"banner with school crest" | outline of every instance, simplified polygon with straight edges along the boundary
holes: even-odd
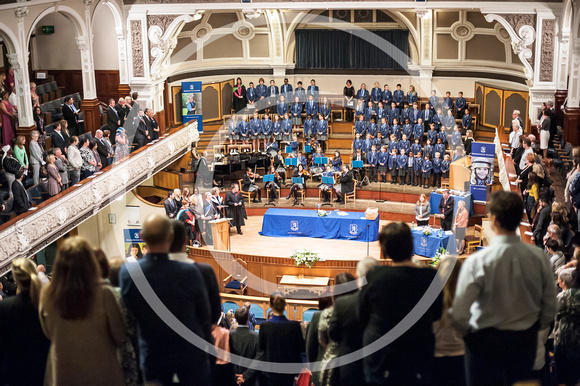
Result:
[[[182,87],[181,91],[182,99],[182,108],[183,124],[192,120],[197,120],[199,133],[203,131],[202,114],[202,85],[201,81],[196,81],[192,82],[182,82]]]
[[[470,191],[474,201],[486,201],[486,198],[489,185],[493,184],[495,152],[495,144],[491,143],[477,142],[472,142],[471,165]]]

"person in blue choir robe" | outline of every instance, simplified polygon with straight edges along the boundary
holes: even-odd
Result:
[[[249,85],[248,89],[246,90],[246,94],[247,106],[250,107],[250,111],[254,110],[255,108],[255,102],[259,99],[257,93],[256,89],[253,82],[250,82]]]
[[[451,147],[454,151],[457,147],[462,146],[462,137],[461,132],[458,126],[454,125],[454,130],[451,137]]]
[[[359,115],[357,120],[355,123],[355,133],[357,133],[361,135],[361,136],[366,134],[367,126],[364,115]]]
[[[401,88],[401,84],[397,84],[396,89],[393,93],[393,100],[396,104],[396,107],[400,109],[403,107],[404,93]]]
[[[315,135],[315,120],[312,119],[312,115],[308,114],[305,121],[304,120],[304,125],[303,129],[305,138],[310,138],[310,137]]]
[[[342,164],[341,155],[339,151],[335,151],[334,156],[330,161],[334,172],[340,172],[342,169]]]
[[[377,147],[375,143],[371,145],[371,150],[368,152],[367,157],[367,163],[369,166],[368,174],[370,183],[375,182],[377,182],[377,172],[378,156],[378,152],[376,151]]]
[[[455,104],[457,115],[458,118],[461,119],[463,115],[464,110],[467,106],[467,104],[466,100],[463,96],[463,92],[459,92],[458,97],[455,102]]]
[[[317,139],[320,143],[323,151],[326,151],[326,142],[328,138],[328,121],[325,120],[322,114],[318,114],[318,119],[316,123],[316,130],[317,136],[316,134]]]
[[[295,90],[294,91],[294,97],[298,97],[300,102],[303,104],[305,103],[307,99],[306,96],[306,91],[303,87],[303,85],[301,81],[299,81],[298,83],[297,81],[297,86]]]
[[[366,106],[363,101],[359,100],[357,100],[357,102],[355,110],[355,115],[357,118],[362,115],[362,116],[366,116]]]
[[[390,140],[387,145],[387,150],[389,154],[391,154],[393,150],[397,151],[398,148],[395,134],[391,134],[390,136]]]
[[[396,184],[397,174],[397,153],[395,148],[393,148],[389,156],[388,163],[388,167],[391,177],[391,184]]]
[[[439,108],[437,109],[437,113],[433,115],[432,123],[436,124],[435,125],[436,130],[438,131],[442,130],[442,127],[444,127],[444,123],[445,117],[442,112],[442,110],[443,109]]]
[[[432,122],[433,116],[433,112],[430,107],[430,105],[428,102],[425,106],[425,108],[422,112],[422,116],[424,124],[429,124]]]
[[[451,98],[449,90],[448,92],[447,90],[445,98],[443,100],[442,104],[443,110],[445,115],[447,115],[447,111],[452,111],[454,107],[454,103],[452,98]]]
[[[410,143],[405,134],[404,135],[403,133],[402,138],[399,142],[398,140],[398,145],[397,147],[400,154],[401,150],[405,150],[406,153],[408,153],[410,149]]]
[[[279,94],[279,90],[278,86],[275,85],[275,81],[271,80],[270,82],[270,86],[268,86],[267,91],[268,97],[268,101],[267,103],[269,112],[272,113],[276,111],[275,106],[277,105]]]
[[[277,114],[281,116],[287,114],[289,111],[289,107],[283,95],[280,95],[279,100],[277,104],[276,110]]]
[[[427,142],[423,150],[423,155],[430,158],[433,156],[433,147],[432,143],[430,139],[427,139]]]
[[[450,164],[451,163],[450,159],[449,154],[445,154],[442,162],[441,165],[442,178],[448,179],[449,178]]]
[[[462,132],[466,133],[468,131],[466,130],[471,130],[472,122],[472,118],[470,114],[469,115],[469,111],[467,108],[464,110],[464,114],[462,118]]]
[[[418,107],[418,105],[417,103],[413,103],[413,107],[411,111],[410,116],[411,123],[415,124],[417,123],[419,118],[421,118],[421,111]]]
[[[316,84],[315,79],[311,79],[311,82],[307,89],[307,94],[313,96],[315,101],[318,102],[319,98],[319,88]]]
[[[442,138],[438,138],[436,143],[433,148],[433,152],[435,153],[439,152],[441,154],[445,154],[445,145],[441,139]]]
[[[323,115],[323,117],[327,122],[330,121],[331,115],[331,105],[327,97],[324,97],[318,108],[319,113]]]
[[[390,109],[393,97],[392,98],[392,93],[389,89],[389,88],[388,84],[385,84],[384,87],[382,95],[382,101],[384,105],[385,109]]]
[[[292,85],[288,83],[288,78],[284,78],[284,83],[280,88],[280,94],[284,96],[287,101],[292,101],[294,98]]]
[[[433,187],[440,187],[441,179],[441,166],[442,162],[441,153],[437,151],[436,150],[435,155],[435,156],[432,161],[433,171]]]
[[[396,160],[397,164],[397,173],[399,177],[399,183],[400,185],[404,185],[405,183],[407,167],[408,167],[408,157],[406,153],[405,149],[401,149],[399,155],[398,155]]]
[[[422,179],[421,183],[425,189],[429,187],[431,174],[432,172],[432,163],[429,156],[425,155],[423,161],[421,165]]]
[[[450,135],[455,125],[455,118],[452,113],[452,110],[447,110],[447,114],[444,119],[443,123],[447,134]]]
[[[382,119],[387,117],[387,113],[385,109],[384,108],[384,104],[381,102],[379,102],[376,111],[377,122],[380,122]]]
[[[409,90],[406,97],[406,100],[410,107],[414,105],[413,104],[418,102],[418,95],[416,91],[415,92],[415,88],[413,85],[409,85]]]
[[[376,119],[376,112],[374,108],[373,109],[373,104],[370,100],[367,104],[367,106],[365,114],[365,120],[368,122],[370,122],[371,118],[375,117]]]
[[[413,174],[414,172],[415,179],[413,183],[413,186],[418,186],[423,183],[422,182],[422,167],[423,161],[422,154],[420,151],[419,153],[415,153],[413,169]]]
[[[291,142],[292,128],[292,121],[291,121],[288,113],[286,113],[285,115],[284,113],[284,118],[282,121],[282,126],[281,124],[282,132],[282,140],[287,143]]]
[[[379,82],[374,82],[374,87],[371,91],[370,95],[370,99],[373,103],[373,108],[376,109],[378,108],[378,103],[382,101],[382,91],[380,87]]]
[[[392,102],[391,103],[391,108],[388,113],[388,120],[390,125],[392,125],[394,119],[397,119],[397,122],[400,118],[400,112],[399,108],[396,107],[396,103],[394,101]]]
[[[401,127],[398,123],[398,119],[394,119],[391,128],[391,134],[394,134],[397,140],[400,140],[401,138]]]
[[[252,139],[253,151],[258,153],[259,149],[260,140],[262,137],[262,121],[259,117],[257,111],[255,111],[252,118],[250,122],[250,138]]]
[[[247,115],[243,114],[241,117],[241,121],[238,123],[238,127],[239,139],[243,141],[241,142],[245,145],[249,144],[250,135],[250,131],[249,124],[247,120]]]
[[[386,175],[388,168],[388,162],[389,154],[387,150],[386,146],[382,146],[380,151],[378,155],[378,161],[377,159],[378,166],[378,170],[380,178],[380,182],[386,182]]]
[[[422,151],[421,143],[419,139],[419,138],[415,137],[414,142],[411,146],[410,151],[412,151],[414,155],[415,155]]]
[[[305,113],[314,117],[316,117],[318,113],[318,104],[314,97],[314,95],[310,94],[308,94],[308,100],[305,104]]]
[[[261,112],[264,111],[267,106],[268,100],[268,88],[264,83],[264,79],[260,77],[259,82],[259,83],[256,87],[256,92],[257,96],[256,107],[260,113]]]
[[[355,134],[355,138],[353,141],[353,146],[352,144],[353,150],[353,154],[356,153],[357,148],[358,149],[362,149],[363,143],[363,141],[361,137],[361,134],[357,133]]]
[[[407,102],[403,102],[403,108],[400,112],[401,116],[400,118],[400,122],[405,122],[406,119],[409,119],[410,115],[410,111],[411,112],[408,106]]]
[[[371,122],[368,123],[367,128],[367,132],[373,140],[375,138],[378,132],[378,124],[377,126],[374,116],[372,119],[371,117]]]
[[[429,98],[429,103],[432,110],[435,111],[439,106],[439,98],[436,94],[436,90],[432,90],[431,95]]]
[[[414,168],[415,159],[414,155],[412,151],[409,151],[408,155],[407,172],[406,184],[408,185],[412,185],[414,180],[414,171],[413,166]]]
[[[365,106],[366,106],[369,101],[370,97],[369,91],[366,88],[366,84],[362,82],[361,87],[357,92],[356,97],[357,100],[362,101]]]
[[[302,119],[301,115],[302,111],[302,104],[300,101],[298,96],[297,95],[294,99],[294,103],[290,106],[290,113],[292,121],[293,127],[294,129],[298,129],[302,124]]]
[[[379,127],[379,131],[382,135],[383,138],[387,138],[389,134],[390,130],[390,127],[387,121],[387,118],[385,117],[384,116],[381,120],[380,126]]]
[[[367,133],[366,137],[363,141],[362,147],[361,150],[363,154],[364,152],[365,156],[371,149],[373,142],[371,138],[370,134]]]
[[[412,136],[413,135],[414,125],[411,124],[409,118],[407,118],[404,123],[402,127],[402,134],[405,134],[409,140]]]
[[[282,131],[282,121],[280,120],[280,116],[276,115],[275,114],[274,117],[272,132],[276,141],[281,141],[283,140]],[[280,147],[283,148],[283,144],[280,144]]]
[[[427,132],[427,139],[431,140],[431,143],[436,143],[438,135],[438,133],[435,129],[435,124],[431,122],[429,130]]]
[[[419,117],[413,129],[413,136],[414,138],[419,140],[420,143],[422,143],[425,130],[425,129],[422,118],[420,117]]]
[[[299,149],[299,143],[296,135],[293,135],[292,140],[293,141],[290,141],[289,145],[292,149],[292,153],[295,154],[297,154]]]

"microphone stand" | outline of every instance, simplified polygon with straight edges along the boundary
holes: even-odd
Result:
[[[379,192],[379,196],[377,200],[374,201],[378,203],[382,203],[386,202],[386,200],[382,200],[381,198],[382,188],[383,181],[379,182],[379,186],[380,188]]]

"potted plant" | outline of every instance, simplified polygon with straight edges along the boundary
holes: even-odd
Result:
[[[325,261],[317,254],[319,253],[306,249],[301,250],[294,250],[290,257],[295,260],[296,267],[303,264],[310,268],[314,266],[317,261]]]

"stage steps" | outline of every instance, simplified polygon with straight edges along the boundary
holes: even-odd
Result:
[[[333,138],[335,134],[349,134],[352,136],[353,129],[353,124],[350,122],[338,122],[334,121],[332,124],[331,138],[332,136]]]

